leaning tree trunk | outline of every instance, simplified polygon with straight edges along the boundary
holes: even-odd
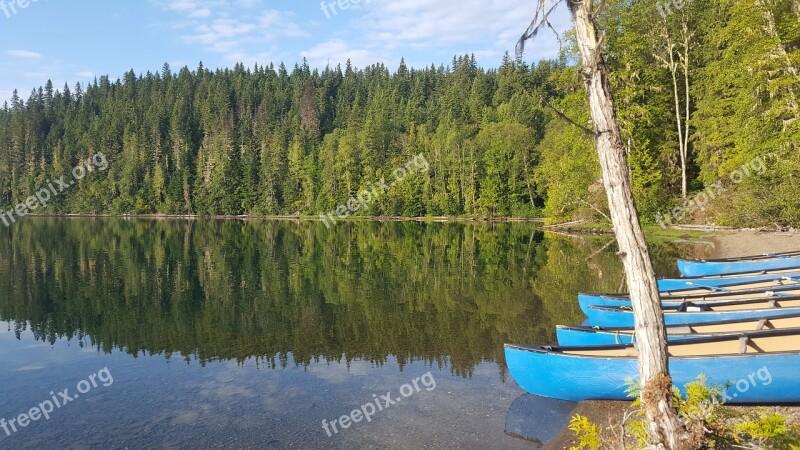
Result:
[[[682,425],[672,403],[672,383],[669,375],[666,345],[666,332],[656,279],[632,194],[630,175],[621,138],[621,134],[602,53],[602,46],[594,16],[592,0],[567,0],[574,19],[577,41],[582,62],[582,71],[589,99],[592,119],[595,125],[595,144],[599,157],[613,225],[624,266],[634,311],[642,393],[642,403],[648,419],[648,433],[656,446],[672,450],[689,448],[688,435]]]

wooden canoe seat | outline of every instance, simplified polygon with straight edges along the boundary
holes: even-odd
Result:
[[[765,329],[775,329],[775,327],[772,322],[768,319],[761,319],[758,324],[756,330],[757,331],[761,331]]]
[[[763,353],[766,351],[759,347],[753,340],[746,336],[744,336],[739,339],[739,354],[753,353],[752,352],[748,352],[748,348],[749,349],[755,350],[756,353]]]
[[[693,332],[692,328],[688,326],[684,326],[680,327],[668,327],[667,330],[667,334],[670,335],[679,335],[692,334]]]

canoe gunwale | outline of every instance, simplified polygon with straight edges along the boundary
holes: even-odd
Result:
[[[639,358],[635,355],[611,356],[583,355],[569,352],[581,352],[625,350],[635,348],[636,344],[600,345],[578,346],[543,346],[512,344],[504,344],[505,349],[533,352],[533,353],[557,355],[561,357],[572,357],[581,359],[604,360],[635,360]],[[674,347],[732,341],[744,338],[755,339],[773,337],[796,336],[800,335],[800,327],[791,329],[733,333],[729,335],[699,338],[695,340],[671,342],[667,346]],[[693,360],[698,359],[720,359],[750,357],[767,356],[795,355],[800,356],[800,349],[796,350],[759,353],[751,353],[685,356],[673,356],[669,359]]]
[[[775,253],[769,253],[739,257],[710,259],[695,260],[679,259],[683,261],[695,263],[703,263],[707,262],[711,263],[722,262],[720,263],[755,261],[771,260],[773,259],[777,260],[800,256],[800,250],[796,251]]]
[[[775,292],[779,293],[793,290],[800,291],[800,284],[784,285],[765,288],[761,288],[745,289],[736,291],[703,293],[683,295],[663,295],[669,292],[661,292],[660,295],[661,300],[670,301],[692,301],[706,299],[723,299],[727,297],[737,296],[751,294],[764,294],[768,292]],[[625,300],[630,298],[629,293],[594,293],[580,292],[579,295],[584,296],[600,297],[612,299],[620,299]],[[794,295],[781,298],[800,297],[800,293]],[[696,290],[697,288],[691,289]]]
[[[800,256],[787,256],[783,257],[769,258],[757,260],[752,259],[748,260],[728,261],[714,262],[716,261],[703,261],[677,260],[678,271],[685,277],[702,277],[716,275],[727,275],[742,272],[748,272],[774,270],[783,270],[800,265]]]
[[[724,301],[687,301],[681,302],[678,300],[667,300],[667,302],[671,302],[683,304],[688,303],[698,305],[718,308],[722,307],[746,305],[752,305],[767,304],[775,302],[790,302],[800,300],[800,295],[795,296],[777,297],[772,297],[745,299]],[[674,313],[679,312],[680,305],[676,306],[662,306],[662,311],[666,313]],[[623,307],[619,307],[600,305],[588,305],[588,308],[596,309],[609,308],[614,308],[622,310],[627,310],[628,306]],[[604,298],[615,301],[621,301],[630,302],[630,299],[599,296],[600,298]],[[732,310],[712,310],[704,312],[729,312]],[[768,308],[752,308],[757,310],[764,309],[776,309],[782,306],[776,306]]]
[[[594,327],[580,326],[557,325],[556,328],[559,329],[586,331],[591,330],[603,332],[625,332],[634,331],[635,327],[612,327],[598,326]],[[739,319],[730,319],[711,322],[705,322],[697,324],[681,325],[670,325],[666,326],[667,329],[672,328],[683,328],[687,326],[700,325],[704,326],[725,325],[737,323],[744,323],[757,321],[759,319],[747,319],[743,320]],[[768,320],[784,319],[800,317],[800,313],[792,312],[784,315],[770,316]],[[596,309],[607,308],[598,306]]]
[[[702,276],[681,277],[679,278],[666,277],[658,278],[658,281],[665,280],[696,281],[705,280],[716,280],[741,277],[749,276],[772,275],[778,276],[782,273],[800,272],[800,265],[777,269],[752,269],[744,271]],[[678,260],[681,261],[692,261],[690,260]]]
[[[791,309],[796,310],[799,306],[784,307],[776,305],[772,307],[732,310],[716,310],[712,309],[708,311],[679,311],[673,307],[662,308],[663,314],[688,314],[688,315],[700,313],[707,314],[725,314],[748,311],[768,311],[778,309]],[[799,299],[794,299],[782,298],[780,299],[750,300],[745,300],[741,302],[731,303],[718,303],[714,304],[716,307],[729,306],[767,304],[772,302],[791,301],[795,301]],[[608,312],[615,312],[634,313],[630,307],[605,306],[601,305],[589,305],[587,309],[598,310]],[[709,305],[700,303],[703,307]]]

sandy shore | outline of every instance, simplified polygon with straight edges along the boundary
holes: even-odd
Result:
[[[710,252],[709,258],[727,258],[731,257],[755,255],[766,253],[782,252],[800,250],[800,233],[759,232],[755,231],[736,231],[738,232],[715,233],[708,239],[714,244]]]
[[[800,233],[764,232],[752,230],[721,232],[710,233],[703,240],[711,242],[709,248],[705,249],[707,258],[725,258],[800,250]],[[579,414],[585,416],[605,429],[622,418],[625,410],[631,405],[627,402],[610,402],[593,401],[580,403],[574,414]],[[558,437],[548,444],[545,448],[549,450],[557,450],[568,449],[578,444],[571,430],[565,429]],[[769,410],[776,410],[796,422],[800,422],[800,407],[770,407]]]

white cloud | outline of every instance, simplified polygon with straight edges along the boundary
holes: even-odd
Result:
[[[36,52],[24,50],[7,50],[6,55],[19,58],[30,59],[40,59],[44,56]]]
[[[74,75],[80,78],[94,78],[95,76],[95,74],[93,72],[89,71],[79,71]]]
[[[210,9],[206,8],[202,8],[191,12],[188,16],[190,18],[205,18],[210,17],[212,13]]]
[[[149,0],[173,16],[168,26],[178,34],[178,42],[199,47],[204,51],[217,55],[226,64],[241,62],[246,64],[276,62],[282,58],[291,63],[302,57],[307,58],[312,66],[321,67],[343,63],[348,59],[360,67],[379,62],[394,65],[403,57],[414,66],[447,63],[454,54],[474,53],[483,66],[496,66],[505,51],[513,52],[517,39],[527,27],[535,11],[535,3],[517,0],[363,0],[337,15],[334,20],[326,21],[322,12],[308,17],[299,17],[295,5],[273,6],[280,4],[258,0]],[[546,30],[527,46],[526,60],[557,57],[559,48],[554,34]],[[560,7],[551,19],[552,24],[559,32],[571,27],[569,14],[565,7]]]
[[[405,48],[428,49],[459,47],[464,48],[464,52],[471,52],[470,46],[490,44],[500,54],[505,51],[513,51],[517,40],[533,18],[535,3],[516,0],[465,0],[453,1],[431,0],[384,0],[380,2],[373,1],[365,21],[369,40],[384,48]],[[542,33],[535,44],[531,44],[529,53],[534,57],[552,57],[558,55],[558,43],[552,33]],[[571,26],[569,14],[565,7],[560,7],[550,21],[557,30],[562,31]]]
[[[269,37],[274,38],[297,38],[310,36],[310,34],[302,29],[299,25],[292,20],[293,14],[277,10],[266,10],[259,17],[258,22],[261,29],[266,32]]]
[[[307,58],[311,66],[319,67],[323,67],[329,64],[333,67],[338,64],[344,65],[349,58],[355,67],[364,67],[371,64],[381,62],[381,57],[372,51],[364,49],[357,49],[351,48],[347,42],[341,39],[331,39],[327,41],[320,43],[305,51],[301,52],[301,56]]]
[[[170,24],[172,30],[181,30],[180,43],[200,45],[206,51],[223,55],[222,59],[227,63],[243,62],[248,65],[271,62],[269,55],[274,56],[279,52],[277,44],[286,39],[303,38],[311,36],[294,19],[294,13],[280,10],[262,7],[262,0],[237,0],[233,1],[211,0],[150,0],[165,10],[178,14],[180,19]],[[264,49],[270,49],[269,54]]]
[[[229,51],[232,46],[237,46],[241,43],[234,39],[248,35],[255,29],[255,25],[241,22],[233,19],[214,19],[211,23],[198,25],[195,29],[195,33],[183,37],[184,41],[190,43],[199,43],[216,52],[223,51]]]

